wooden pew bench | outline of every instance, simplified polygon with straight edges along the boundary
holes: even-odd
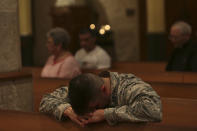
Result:
[[[63,85],[68,85],[69,80],[64,79],[52,78],[43,78],[40,76],[42,69],[41,67],[24,67],[23,70],[23,72],[27,72],[32,74],[33,76],[33,88],[34,86],[33,90],[34,98],[33,97],[34,101],[34,111],[37,112],[39,111],[39,105],[41,100],[43,96],[44,95],[48,93],[50,93],[56,89]]]
[[[197,99],[197,93],[196,95],[197,89],[197,88],[196,84],[191,84],[173,83],[162,83],[153,82],[149,83],[161,97],[181,98],[184,98]],[[63,85],[68,85],[69,80],[53,79],[42,78],[37,80],[34,83],[34,111],[38,111],[40,101],[41,101],[43,95],[47,93],[50,93],[60,86]]]
[[[36,78],[38,79],[34,79],[34,111],[36,111],[36,112],[40,110],[38,110],[40,102],[44,94],[49,93],[50,93],[56,89],[63,85],[68,85],[69,80],[61,79],[44,78],[43,78]]]
[[[25,131],[30,130],[41,131],[45,130],[50,131],[67,131],[65,130],[74,131],[93,131],[91,130],[98,131],[129,131],[133,130],[138,131],[144,130],[142,131],[164,131],[169,130],[176,131],[174,130],[192,131],[196,131],[197,129],[197,111],[196,113],[197,105],[197,100],[188,99],[168,98],[162,98],[163,110],[163,118],[162,122],[156,123],[121,123],[117,125],[113,126],[109,126],[106,122],[91,124],[83,128],[74,123],[69,120],[63,121],[65,122],[60,122],[56,120],[53,117],[39,113],[27,112],[8,111],[4,111],[0,110],[0,130],[4,131],[8,130],[13,131],[11,130],[16,130]]]
[[[157,92],[161,97],[184,98],[188,98],[197,99],[197,93],[196,95],[197,89],[197,81],[195,81],[197,78],[197,74],[195,73],[181,72],[152,72],[154,73],[146,72],[136,72],[135,75],[150,84]],[[28,68],[29,72],[31,70],[33,74],[34,94],[34,111],[38,111],[39,104],[41,99],[44,94],[49,93],[53,91],[61,85],[67,85],[69,81],[70,80],[58,79],[42,78],[40,77],[40,73],[42,68]],[[102,70],[83,70],[83,72],[89,72],[97,74]],[[130,73],[128,72],[124,71],[126,72],[124,73]],[[114,71],[116,70],[111,70]]]
[[[144,81],[150,84],[157,92],[160,96],[165,97],[169,97],[176,98],[174,97],[181,98],[188,98],[197,99],[197,93],[196,95],[197,89],[197,81],[196,83],[193,81],[185,80],[185,76],[187,75],[187,77],[194,77],[194,80],[197,76],[197,74],[193,74],[193,76],[191,76],[187,73],[179,72],[171,72],[153,73],[139,73],[139,72],[135,74],[135,75],[140,78]]]
[[[197,88],[196,84],[190,84],[172,83],[157,83],[151,82],[153,83],[149,83],[161,97],[179,98],[184,98],[197,99],[197,93],[196,95],[197,89]],[[47,93],[50,93],[60,86],[63,85],[68,85],[68,80],[51,79],[47,79],[43,78],[34,82],[34,111],[38,111],[40,101],[41,101],[43,95]]]
[[[165,68],[166,64],[165,62],[113,62],[112,64],[112,68],[111,66],[110,70],[116,70],[122,72],[151,72],[149,73],[158,72],[165,72]]]
[[[190,84],[174,83],[161,83],[151,82],[149,83],[158,94],[162,97],[178,98],[182,98],[197,99],[197,85],[195,84]]]
[[[197,72],[185,72],[183,78],[183,83],[188,83],[197,84]]]

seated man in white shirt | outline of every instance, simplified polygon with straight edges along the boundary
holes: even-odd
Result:
[[[79,37],[81,49],[76,52],[75,57],[76,59],[79,63],[81,67],[81,68],[86,69],[105,69],[110,67],[111,65],[111,59],[107,52],[95,43],[96,41],[96,35],[93,30],[88,29],[84,29],[79,32]]]

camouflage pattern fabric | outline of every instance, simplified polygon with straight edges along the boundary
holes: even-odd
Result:
[[[139,78],[138,78],[132,74],[120,74],[112,72],[110,73],[111,79],[111,85],[112,91],[110,107],[105,109],[104,111],[105,117],[107,121],[110,125],[113,125],[119,122],[140,122],[157,121],[161,121],[162,117],[162,107],[160,98],[150,85],[144,82]]]
[[[162,107],[160,98],[150,85],[144,82],[139,78],[138,78],[132,74],[119,74],[115,72],[110,72],[111,88],[111,101],[109,107],[105,108],[104,111],[105,118],[107,122],[111,125],[114,125],[119,122],[142,122],[157,121],[161,121],[162,119]],[[69,101],[67,97],[68,93],[68,87],[62,87],[57,89],[53,92],[49,94],[44,95],[40,104],[40,109],[39,107],[40,112],[42,112],[54,115],[58,120],[64,120],[65,118],[63,115],[64,110],[70,106]]]

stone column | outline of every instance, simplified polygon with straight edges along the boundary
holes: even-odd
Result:
[[[21,56],[20,45],[19,32],[18,11],[18,0],[0,0],[0,54],[0,75],[1,79],[0,80],[0,109],[18,110],[27,111],[33,111],[33,98],[32,79],[31,74],[27,77],[28,76],[24,73],[23,77],[20,76],[22,75],[21,68],[22,68],[21,61]],[[16,71],[18,75],[16,77]]]
[[[141,25],[138,25],[139,21],[138,20],[138,12],[139,14],[138,5],[138,0],[96,0],[104,7],[108,21],[112,28],[112,30],[114,33],[115,50],[117,58],[117,61],[139,61],[139,26]]]
[[[20,46],[19,33],[18,14],[18,0],[0,0],[0,42],[0,72],[4,72],[17,71],[21,69],[21,59]]]

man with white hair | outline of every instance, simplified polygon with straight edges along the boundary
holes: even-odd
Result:
[[[197,71],[197,44],[192,41],[191,38],[192,29],[190,25],[187,23],[183,21],[178,21],[171,26],[169,39],[175,48],[167,65],[166,70],[169,71],[190,71],[194,72]]]

